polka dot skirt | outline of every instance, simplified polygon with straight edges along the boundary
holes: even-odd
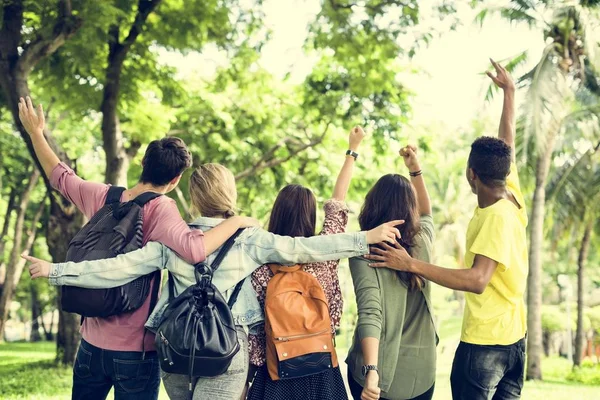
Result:
[[[348,399],[342,376],[339,368],[332,368],[322,373],[301,378],[294,379],[273,381],[269,375],[266,366],[259,368],[250,389],[247,399],[250,400],[346,400]]]

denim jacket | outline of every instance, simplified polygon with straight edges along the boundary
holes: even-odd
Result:
[[[241,233],[213,276],[213,283],[228,300],[237,282],[245,280],[232,312],[236,324],[249,328],[264,320],[264,315],[248,277],[251,273],[263,264],[272,263],[287,265],[334,260],[359,256],[368,252],[366,232],[361,232],[303,238],[286,237],[273,234],[259,228],[248,228]],[[92,288],[107,288],[121,286],[139,277],[161,269],[167,269],[173,274],[176,296],[195,283],[194,269],[191,265],[179,258],[177,254],[159,242],[150,242],[141,249],[109,259],[91,261],[56,263],[51,265],[49,283],[56,286],[65,285]],[[146,324],[147,328],[155,332],[158,327],[168,303],[169,291],[167,284],[163,289],[158,301]],[[190,224],[206,232],[220,223],[222,219],[202,217]],[[206,261],[209,265],[214,261],[218,250],[207,257]]]

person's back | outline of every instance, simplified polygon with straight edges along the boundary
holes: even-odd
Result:
[[[524,296],[526,287],[528,270],[526,229],[528,220],[523,196],[520,189],[516,168],[514,164],[506,181],[506,187],[513,195],[519,206],[509,199],[502,199],[490,206],[483,208],[477,207],[468,227],[467,234],[465,265],[473,265],[476,255],[483,255],[499,262],[499,264],[482,294],[464,293],[466,301],[461,340],[465,342],[484,345],[508,345],[516,342],[524,337],[527,329]]]
[[[144,324],[150,312],[152,297],[148,295],[142,306],[135,311],[106,318],[85,318],[81,328],[82,339],[74,367],[72,398],[76,399],[105,398],[113,385],[117,399],[136,398],[152,399],[158,396],[159,382],[158,367],[153,334],[145,334]],[[203,261],[206,255],[219,246],[240,227],[240,220],[230,221],[214,232],[209,241],[200,230],[191,230],[183,220],[174,201],[165,196],[159,196],[143,205],[143,245],[150,241],[158,241],[168,246],[192,263]],[[41,106],[35,111],[30,99],[22,99],[19,105],[21,120],[30,136],[38,158],[52,186],[76,206],[89,220],[104,206],[109,188],[107,184],[86,181],[77,176],[73,170],[59,160],[50,148],[43,135],[44,119]],[[149,143],[142,162],[142,173],[138,182],[133,188],[125,190],[120,197],[121,202],[132,200],[142,193],[151,192],[165,195],[177,186],[183,172],[191,166],[191,155],[181,139],[169,137]],[[152,280],[150,291],[160,283]]]
[[[347,358],[349,386],[354,399],[368,398],[407,399],[432,399],[436,373],[436,352],[437,336],[433,319],[430,297],[432,284],[418,276],[385,268],[371,268],[366,258],[360,257],[349,260],[356,297],[358,316],[352,344]],[[409,146],[400,151],[411,174],[411,181],[398,174],[389,174],[382,177],[367,194],[359,219],[362,230],[377,224],[379,220],[391,217],[405,221],[400,227],[402,238],[395,246],[405,246],[414,258],[427,262],[431,259],[434,231],[430,201],[414,147]],[[380,246],[374,246],[371,251],[375,253]]]
[[[246,335],[252,326],[263,320],[261,308],[249,280],[245,278],[264,263],[277,263],[285,265],[332,260],[356,256],[364,253],[368,243],[374,243],[399,234],[394,226],[400,221],[390,221],[369,232],[359,232],[350,234],[330,235],[326,237],[293,238],[276,235],[257,228],[246,229],[239,235],[211,281],[229,300],[233,287],[240,281],[244,282],[232,312],[241,349],[236,355],[227,373],[215,378],[198,379],[193,386],[194,398],[201,399],[208,398],[229,400],[240,396],[246,380],[248,361],[248,349]],[[180,294],[196,282],[194,268],[170,249],[158,242],[151,242],[142,249],[120,255],[114,258],[90,261],[49,264],[33,257],[25,256],[31,262],[30,271],[32,278],[47,277],[52,285],[67,285],[88,288],[110,288],[123,285],[141,276],[166,268],[173,276],[175,296]],[[190,179],[191,200],[195,210],[214,217],[200,217],[191,224],[209,236],[229,219],[240,218],[235,216],[237,194],[233,174],[226,168],[217,164],[206,164],[195,170]],[[185,397],[189,392],[188,376],[164,373],[163,379],[170,398]],[[155,309],[145,325],[151,331],[156,331],[160,324],[169,300],[170,291],[168,286],[162,293]],[[206,262],[209,266],[215,259],[215,255],[208,255]]]
[[[524,296],[528,271],[527,244],[526,238],[527,216],[515,165],[514,83],[506,70],[492,60],[497,75],[486,73],[504,92],[503,110],[499,128],[498,138],[481,137],[472,144],[466,171],[467,180],[477,198],[478,205],[467,231],[465,269],[444,268],[411,258],[404,249],[389,248],[377,255],[366,256],[378,262],[371,264],[376,267],[387,267],[418,274],[445,287],[467,292],[461,340],[455,355],[451,376],[452,395],[454,400],[520,399],[522,389],[525,365],[526,316]]]

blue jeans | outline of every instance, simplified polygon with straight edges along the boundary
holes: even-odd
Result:
[[[73,377],[72,400],[104,400],[114,385],[115,400],[150,400],[158,398],[160,383],[160,371],[157,352],[146,352],[143,360],[141,352],[111,351],[95,347],[82,339],[78,351],[73,370]]]
[[[525,363],[525,338],[511,345],[477,345],[461,342],[457,349],[453,363],[451,375],[452,400],[515,400],[520,399],[523,383]]]

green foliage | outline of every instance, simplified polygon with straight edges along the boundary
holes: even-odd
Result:
[[[600,385],[600,364],[596,363],[595,364],[589,361],[584,361],[581,366],[581,367],[573,369],[573,371],[566,376],[567,381],[575,382],[587,385]]]
[[[596,335],[600,335],[600,305],[588,309],[586,313],[588,318],[589,318],[591,326],[594,330],[596,334]]]
[[[542,327],[543,331],[551,333],[563,331],[567,328],[566,321],[566,315],[562,312],[558,306],[542,305]]]

